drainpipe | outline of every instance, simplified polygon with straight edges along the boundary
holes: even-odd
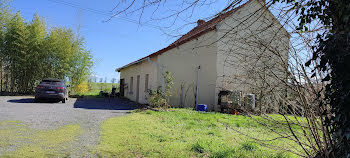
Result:
[[[165,90],[165,79],[164,78],[165,70],[164,66],[163,66],[157,62],[152,62],[148,56],[147,60],[148,62],[155,65],[161,70],[162,74],[162,92],[166,91]]]
[[[199,91],[199,87],[200,73],[200,66],[198,66],[197,78],[196,93],[195,105],[197,106],[198,105]]]
[[[165,71],[164,67],[161,66],[160,68],[162,73],[162,92],[165,92],[165,79],[164,74],[165,76]]]

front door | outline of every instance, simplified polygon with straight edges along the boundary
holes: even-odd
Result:
[[[125,80],[124,79],[120,79],[120,88],[119,86],[120,90],[119,93],[120,91],[120,96],[123,97],[124,97],[124,89],[125,85],[124,87],[125,83]]]
[[[137,81],[136,94],[136,102],[139,102],[139,90],[140,86],[139,88],[140,84],[140,75],[137,76]]]

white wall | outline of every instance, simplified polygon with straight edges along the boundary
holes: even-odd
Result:
[[[120,78],[125,80],[125,84],[126,86],[124,92],[124,96],[129,99],[133,101],[136,101],[136,97],[137,79],[137,75],[140,75],[139,99],[139,103],[146,104],[148,103],[147,99],[148,97],[148,93],[145,88],[145,78],[146,74],[149,74],[148,88],[154,91],[157,87],[157,76],[158,70],[157,66],[153,65],[153,64],[146,60],[142,62],[128,67],[120,71]],[[133,77],[133,88],[131,91],[130,86],[130,78]],[[157,57],[151,58],[152,63],[157,61]]]
[[[144,93],[145,74],[150,74],[149,85],[154,90],[162,85],[162,72],[155,64],[157,63],[163,67],[172,74],[174,83],[171,90],[172,95],[169,99],[169,103],[174,107],[193,107],[195,104],[195,96],[197,81],[198,66],[201,67],[200,73],[199,90],[199,104],[207,104],[209,110],[213,110],[215,105],[215,96],[216,68],[216,55],[217,49],[215,41],[217,37],[216,31],[212,31],[198,38],[188,42],[178,47],[172,49],[156,57],[151,57],[153,64],[149,63],[148,61],[144,61],[138,64],[133,65],[123,69],[120,71],[121,79],[125,79],[126,86],[124,96],[136,102],[136,81],[137,75],[141,75],[140,90],[140,94],[139,103],[148,103],[147,98],[148,94]],[[131,94],[130,85],[130,77],[133,77],[133,89]],[[181,87],[183,87],[183,105],[181,105]]]
[[[268,10],[264,8],[261,2],[257,0],[253,0],[224,20],[218,25],[218,46],[217,69],[218,77],[216,83],[217,84],[216,93],[223,89],[241,91],[245,93],[255,93],[257,85],[262,86],[266,83],[260,82],[258,74],[265,72],[266,76],[271,75],[271,72],[276,73],[282,78],[286,75],[280,72],[282,65],[287,66],[289,43],[289,35]],[[278,86],[278,82],[269,78],[269,82]],[[278,58],[276,52],[282,54],[283,59]]]
[[[217,35],[215,31],[212,31],[201,36],[197,39],[192,40],[176,48],[174,48],[158,56],[159,63],[165,66],[167,70],[171,72],[174,78],[174,84],[172,90],[172,95],[170,98],[170,104],[177,107],[181,107],[181,84],[184,88],[183,93],[184,107],[193,107],[195,104],[195,94],[196,90],[197,78],[198,66],[202,67],[200,71],[199,90],[199,104],[207,104],[209,110],[213,110],[215,103],[215,96],[216,68],[216,55],[217,49],[215,41],[217,39]]]
[[[286,62],[288,57],[289,41],[289,35],[273,17],[271,13],[264,9],[255,14],[263,5],[257,0],[253,0],[227,18],[218,25],[216,30],[207,33],[176,48],[174,48],[156,57],[151,58],[153,62],[157,62],[171,72],[174,78],[174,83],[170,100],[171,105],[177,107],[193,107],[195,103],[195,96],[198,66],[201,66],[199,86],[199,104],[207,104],[209,110],[219,110],[217,103],[219,91],[225,89],[242,91],[248,93],[254,92],[249,85],[253,82],[252,72],[247,72],[245,67],[255,67],[254,71],[260,71],[264,62],[269,62],[272,64],[281,60],[272,54],[273,50],[267,50],[256,44],[260,42],[265,42],[277,49],[278,52],[282,53],[284,62]],[[134,101],[136,100],[136,81],[137,75],[141,75],[140,90],[140,103],[147,103],[147,95],[144,91],[144,82],[145,74],[150,73],[149,85],[153,90],[162,85],[162,72],[155,66],[144,60],[144,62],[126,68],[121,70],[121,78],[124,78],[127,85],[129,86],[131,75],[134,79],[133,93],[128,93],[130,89],[125,89],[125,96]],[[276,66],[270,69],[275,72],[282,67]],[[180,105],[182,97],[184,105]],[[182,93],[181,86],[183,89],[183,96]],[[281,72],[279,75],[284,76]],[[268,24],[273,24],[272,27]],[[278,82],[271,82],[276,84]]]

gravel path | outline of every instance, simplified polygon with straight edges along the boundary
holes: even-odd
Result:
[[[99,141],[100,128],[101,122],[111,117],[116,117],[128,114],[131,110],[136,108],[132,102],[120,99],[98,98],[85,99],[78,98],[80,99],[71,98],[64,104],[60,102],[58,103],[34,103],[34,99],[32,97],[14,96],[0,96],[0,121],[11,120],[18,120],[23,122],[32,128],[39,129],[53,129],[71,124],[79,124],[83,130],[83,134],[78,137],[78,141],[75,141],[73,146],[77,149],[73,149],[72,157],[92,157],[94,156],[86,153],[89,153],[89,149],[93,149]]]

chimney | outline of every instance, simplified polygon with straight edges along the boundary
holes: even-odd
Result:
[[[266,5],[266,0],[260,0],[260,3],[261,1],[264,6]]]
[[[199,26],[205,23],[205,20],[203,20],[199,19],[197,22],[197,26]]]

